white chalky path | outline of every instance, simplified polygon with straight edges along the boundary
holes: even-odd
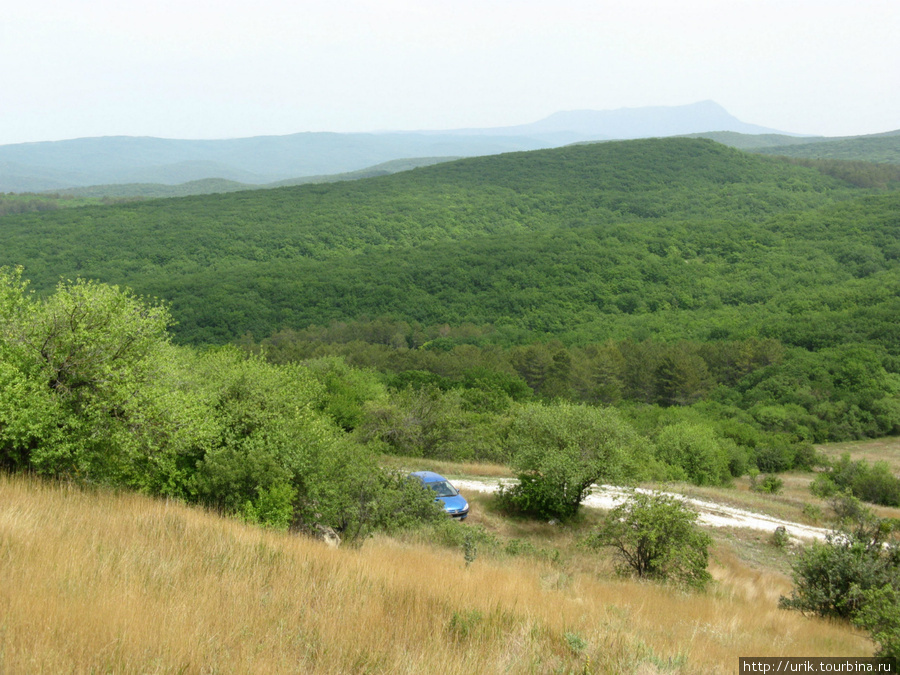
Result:
[[[824,540],[830,530],[796,523],[757,513],[700,499],[687,497],[674,493],[662,492],[687,502],[699,512],[699,520],[701,524],[713,527],[731,527],[773,532],[780,526],[785,528],[789,536],[805,540]],[[614,486],[595,486],[582,504],[589,507],[605,509],[611,509],[628,496],[628,491]],[[515,481],[507,479],[490,481],[462,480],[449,481],[459,489],[483,492],[494,492],[501,483],[514,483]],[[642,492],[653,492],[648,490],[638,489]]]

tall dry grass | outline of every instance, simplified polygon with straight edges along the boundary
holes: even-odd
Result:
[[[27,478],[0,476],[0,673],[382,673],[617,672],[736,672],[738,656],[795,655],[843,656],[872,654],[871,643],[852,629],[776,609],[778,596],[788,590],[784,577],[747,568],[720,550],[714,590],[701,594],[686,594],[674,589],[607,578],[525,558],[479,558],[467,569],[461,552],[376,538],[357,550],[334,550],[304,538],[264,531],[174,503],[48,484]]]

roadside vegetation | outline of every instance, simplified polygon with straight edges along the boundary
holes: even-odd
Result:
[[[438,663],[448,673],[604,672],[635,673],[652,672],[715,673],[735,667],[739,654],[778,655],[864,656],[872,653],[871,642],[854,627],[777,609],[778,597],[790,591],[785,575],[742,562],[721,543],[711,550],[712,585],[706,593],[686,593],[677,588],[618,577],[607,554],[566,545],[564,528],[534,524],[497,550],[480,543],[475,561],[467,567],[462,547],[436,544],[434,534],[402,539],[376,536],[362,548],[333,549],[310,539],[266,530],[168,500],[2,474],[0,483],[0,571],[5,581],[0,592],[0,667],[5,672],[231,672],[254,673],[336,672],[423,672]],[[479,531],[467,524],[445,523],[457,531]]]
[[[34,617],[13,584],[2,599],[18,618],[0,622],[0,655],[14,671],[34,648],[67,671],[171,669],[200,672],[210,664],[244,672],[295,669],[403,671],[444,660],[477,671],[720,671],[727,654],[894,654],[899,483],[895,444],[861,456],[852,441],[900,435],[899,199],[891,184],[861,187],[818,168],[751,156],[706,141],[672,140],[606,144],[455,162],[370,181],[8,216],[1,233],[0,308],[0,469],[10,500],[0,500],[0,561],[14,578],[29,529],[30,492],[51,501],[62,495],[90,511],[90,500],[130,500],[136,511],[162,509],[164,535],[200,551],[169,553],[132,539],[144,563],[113,543],[84,535],[80,581],[58,551],[74,547],[60,531],[55,552],[27,543],[50,566],[48,588],[74,588],[72,606],[39,610],[68,616],[107,572],[128,583],[97,595],[109,610],[82,656],[68,652],[57,634],[26,644]],[[582,507],[593,483],[698,494],[825,527],[838,515],[833,538],[804,549],[787,533],[702,532],[683,503],[639,491],[605,516]],[[428,493],[405,478],[413,468],[505,478],[497,496],[479,496],[466,524],[450,523]],[[166,595],[185,603],[172,627],[134,639],[118,628],[138,619],[116,593],[142,597],[160,613],[139,621],[173,623]],[[190,594],[234,573],[234,599],[215,592],[216,611]],[[847,581],[839,595],[853,607],[832,612],[821,584],[836,575]],[[342,548],[329,552],[299,534],[340,536]],[[207,637],[207,645],[170,647],[180,634]],[[400,665],[399,645],[412,641],[423,651]],[[673,630],[665,615],[692,616],[686,627]],[[347,623],[323,624],[343,606]],[[396,627],[380,627],[387,614],[403,617]],[[516,605],[513,588],[535,593]],[[219,531],[220,548],[198,530]],[[356,644],[340,637],[368,633]]]
[[[610,594],[617,567],[646,579],[702,590],[715,576],[713,539],[695,527],[693,514],[671,499],[636,496],[599,522],[583,518],[579,507],[593,481],[632,482],[674,477],[700,486],[730,483],[736,444],[726,444],[708,427],[680,420],[649,435],[615,409],[565,401],[516,400],[491,387],[470,389],[472,410],[493,411],[482,423],[493,429],[495,467],[506,465],[519,478],[486,508],[486,519],[466,525],[449,522],[427,493],[405,479],[401,464],[381,461],[383,452],[418,462],[430,456],[448,461],[461,428],[454,416],[447,419],[439,389],[402,388],[418,412],[390,412],[391,387],[373,372],[354,369],[338,359],[279,365],[233,348],[197,349],[170,344],[166,331],[169,318],[165,307],[116,288],[82,281],[62,283],[47,300],[30,294],[19,270],[5,270],[0,291],[2,402],[0,409],[0,461],[6,471],[34,474],[25,484],[5,477],[4,489],[27,484],[37,494],[106,494],[109,488],[145,493],[165,504],[196,504],[266,530],[315,533],[325,526],[341,534],[348,551],[368,540],[364,550],[384,551],[398,565],[397,545],[434,549],[416,555],[461,557],[463,575],[479,561],[504,579],[483,579],[483,583],[521,585],[528,579],[549,579],[584,601],[585,593]],[[476,640],[485,660],[522,670],[589,667],[634,669],[643,661],[692,673],[716,669],[689,648],[634,635],[611,650],[610,635],[587,627],[600,617],[581,607],[569,623],[535,623],[538,609],[510,609],[498,599],[494,605],[449,603],[444,596],[412,602],[448,622],[439,637],[466,652]],[[871,631],[881,653],[891,654],[895,643],[893,578],[896,553],[887,553],[871,583],[853,587],[854,611],[840,615]],[[48,646],[61,639],[2,650],[13,670],[34,649],[46,649],[47,666],[144,670],[148,656],[134,655],[118,627],[133,620],[119,613],[101,620],[97,629],[114,645],[101,665]],[[374,669],[395,669],[388,651],[344,643],[336,652],[320,644],[324,629],[317,623],[294,642],[311,667],[347,668],[347,659]],[[550,517],[565,524],[568,542],[562,549],[537,537],[504,536],[491,519],[539,523]],[[226,653],[153,655],[190,672],[198,659],[224,659],[229,668],[254,670],[258,655],[245,653],[242,641]],[[860,550],[831,563],[853,584],[858,570],[848,564],[894,541],[894,524],[880,518]],[[797,598],[816,597],[818,573],[806,571],[823,549],[817,544],[793,564]],[[178,586],[181,573],[164,561],[162,571],[126,572],[184,601]],[[269,552],[269,543],[256,546],[271,562],[250,561],[253,575],[282,573],[269,567],[284,554]],[[6,562],[20,561],[20,532],[5,527]],[[592,564],[577,549],[613,549],[624,564],[617,565],[609,554]],[[495,651],[515,636],[528,636],[514,654]],[[717,585],[707,599],[684,602],[718,603],[729,594]],[[661,588],[645,602],[664,603],[678,597]],[[793,599],[782,606],[832,615]],[[279,621],[283,622],[294,603],[280,599]],[[94,563],[118,569],[124,553],[108,553],[116,563]],[[170,635],[155,639],[164,652],[173,648]],[[3,627],[19,641],[25,624]],[[268,591],[244,588],[238,593],[269,598]],[[231,553],[203,553],[210,560],[228,561]],[[350,603],[361,612],[376,611],[358,599]],[[146,588],[120,588],[116,592],[145,594]],[[869,466],[846,458],[837,467]],[[722,555],[743,555],[723,542]],[[455,587],[440,575],[441,594]],[[3,522],[15,522],[16,510],[6,510]],[[771,539],[770,547],[783,549],[789,541]],[[243,634],[272,629],[257,627],[242,626]],[[342,591],[327,601],[347,604]],[[582,580],[568,569],[591,570]],[[93,594],[90,588],[74,592],[76,599]],[[315,579],[301,577],[296,583],[315,586]],[[843,539],[833,539],[826,546],[845,546]],[[40,487],[37,476],[56,481]],[[35,605],[52,614],[57,608]]]

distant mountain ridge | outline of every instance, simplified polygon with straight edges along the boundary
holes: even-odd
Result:
[[[556,113],[534,123],[509,127],[439,131],[404,131],[369,133],[306,133],[221,140],[181,140],[144,137],[101,137],[0,146],[0,192],[42,191],[107,184],[156,183],[171,185],[214,178],[259,185],[298,178],[357,171],[393,160],[415,157],[469,157],[557,147],[575,142],[668,136],[700,132],[783,133],[739,121],[712,100],[684,106],[635,108],[606,111],[573,111]]]
[[[704,132],[730,131],[745,134],[778,134],[792,136],[796,135],[752,124],[745,123],[731,115],[720,105],[711,100],[688,105],[627,108],[600,111],[589,110],[560,111],[531,124],[480,130],[467,128],[456,133],[510,135],[551,138],[569,136],[572,141],[591,140],[623,140],[652,137],[665,137]]]
[[[792,134],[742,122],[713,101],[681,106],[632,108],[602,111],[583,110],[558,112],[534,123],[505,127],[435,131],[392,131],[373,133],[305,133],[220,140],[181,140],[144,137],[101,137],[0,146],[0,192],[57,192],[95,196],[128,197],[168,196],[251,189],[258,187],[361,178],[458,158],[552,148],[579,143],[675,136],[705,137],[742,150],[795,157],[900,163],[900,130],[858,137],[832,138]]]

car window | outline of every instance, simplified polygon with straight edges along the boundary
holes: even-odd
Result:
[[[429,488],[435,491],[438,497],[450,497],[458,495],[458,491],[447,481],[440,481],[436,482],[432,482],[427,484]]]

